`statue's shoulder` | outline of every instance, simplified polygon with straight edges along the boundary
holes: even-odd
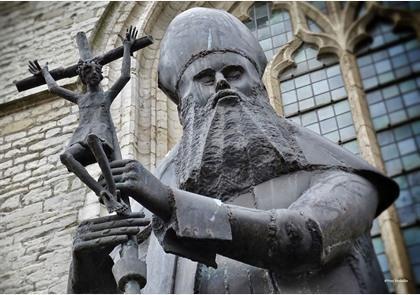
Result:
[[[159,163],[153,173],[156,177],[162,181],[165,185],[176,187],[177,185],[175,170],[175,158],[178,152],[179,144],[176,144]]]
[[[399,194],[399,188],[397,183],[390,178],[358,156],[353,154],[347,150],[331,141],[287,119],[286,121],[294,131],[294,139],[297,145],[302,152],[309,166],[331,167],[332,168],[336,167],[347,171],[355,173],[369,180],[375,186],[378,191],[379,197],[379,202],[377,214],[379,214],[395,201]]]

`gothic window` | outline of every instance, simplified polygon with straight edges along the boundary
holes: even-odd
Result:
[[[395,33],[391,25],[384,22],[377,22],[370,29],[372,40],[372,44],[365,44],[358,52],[358,63],[371,116],[387,174],[393,178],[400,186],[401,191],[399,197],[395,203],[399,216],[402,229],[413,270],[418,287],[420,281],[420,261],[418,252],[420,245],[420,239],[413,239],[413,233],[418,233],[420,229],[418,225],[420,220],[420,43],[410,31]],[[383,272],[388,276],[388,268],[384,257],[381,263],[381,252],[377,252]],[[375,242],[379,233],[376,223],[372,230]]]
[[[249,14],[251,18],[250,20],[244,23],[253,33],[258,40],[266,55],[267,59],[271,59],[281,46],[282,46],[292,39],[293,35],[292,30],[292,26],[289,13],[285,10],[272,10],[272,3],[268,2],[256,2],[250,9]]]
[[[420,229],[419,225],[420,217],[420,44],[414,32],[407,30],[394,31],[393,25],[375,17],[375,22],[367,28],[372,41],[361,44],[356,50],[357,60],[370,113],[388,175],[400,184],[401,190],[400,197],[395,204],[399,214],[403,233],[418,288],[420,284]],[[355,154],[359,154],[358,146],[349,103],[340,67],[335,56],[317,56],[317,50],[309,44],[303,44],[294,54],[295,67],[286,69],[279,76],[281,99],[284,116],[341,145]],[[284,10],[272,11],[272,3],[257,2],[250,10],[251,20],[245,23],[258,39],[268,58],[272,57],[280,47],[293,38],[291,20],[288,12]],[[371,232],[376,253],[386,279],[392,279],[384,250],[377,220],[375,220]],[[399,9],[419,10],[420,4],[415,2],[385,2],[381,5]],[[322,32],[322,28],[308,16],[303,16],[302,22],[306,22],[308,29],[316,33]],[[324,14],[328,14],[328,5],[323,1],[308,1]],[[370,11],[365,3],[361,2],[356,13],[358,18]],[[394,292],[393,283],[388,283],[389,291]],[[342,10],[347,2],[339,2]],[[278,24],[278,30],[273,29],[273,24]]]
[[[303,126],[331,140],[344,146],[344,147],[357,154],[358,148],[356,140],[356,136],[349,104],[347,99],[347,95],[342,78],[342,73],[335,57],[330,56],[317,59],[317,50],[309,45],[305,44],[298,49],[294,56],[296,67],[288,70],[281,74],[280,79],[280,87],[283,109],[285,117],[290,119]]]

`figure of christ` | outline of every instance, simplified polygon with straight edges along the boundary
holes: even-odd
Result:
[[[47,83],[50,92],[78,105],[79,109],[79,125],[73,135],[65,151],[60,157],[61,162],[95,193],[105,205],[110,213],[115,211],[119,214],[128,214],[129,208],[122,200],[112,178],[109,162],[120,158],[118,142],[110,112],[110,108],[113,101],[130,79],[130,51],[138,32],[135,27],[130,26],[123,41],[124,48],[121,75],[111,88],[104,92],[99,83],[103,80],[102,71],[102,66],[93,59],[79,61],[77,72],[87,89],[86,93],[80,94],[59,86],[49,72],[47,64],[42,69],[37,60],[29,62],[29,71],[34,75],[42,75]],[[108,185],[106,190],[88,173],[85,167],[97,162]]]

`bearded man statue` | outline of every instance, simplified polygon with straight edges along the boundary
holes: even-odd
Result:
[[[157,169],[154,176],[135,160],[114,161],[111,166],[117,189],[133,198],[153,214],[153,234],[140,248],[147,264],[147,283],[143,291],[149,293],[387,293],[383,276],[376,258],[369,234],[373,220],[395,200],[399,191],[397,184],[357,157],[318,135],[279,116],[271,106],[261,78],[267,62],[262,49],[250,31],[236,18],[224,11],[204,8],[194,8],[180,14],[171,22],[161,43],[159,67],[159,86],[178,106],[183,135],[178,145],[170,152]],[[111,248],[136,230],[127,223],[107,238],[93,234],[99,223],[102,230],[110,222],[104,218],[95,221],[91,227],[84,225],[83,232],[78,235],[78,243],[88,255],[83,255],[75,246],[69,286],[71,292],[115,292],[116,288],[110,277],[111,258],[107,256]],[[86,271],[87,256],[95,257],[94,265],[97,269]]]

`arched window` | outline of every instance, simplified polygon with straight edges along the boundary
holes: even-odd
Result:
[[[271,59],[281,46],[285,44],[292,39],[292,26],[289,13],[285,10],[272,10],[272,3],[268,2],[256,2],[250,9],[249,14],[251,18],[249,21],[245,22],[245,24],[254,34],[258,40],[266,55],[267,59]]]
[[[378,21],[369,29],[373,40],[371,44],[364,45],[358,52],[358,63],[371,116],[387,173],[400,185],[400,196],[395,203],[399,216],[403,234],[418,287],[420,283],[420,229],[418,225],[420,221],[420,43],[413,32],[407,31],[397,33],[393,32],[393,26],[383,21]],[[380,231],[376,223],[372,231],[375,249],[386,278],[390,278],[387,261],[383,251],[383,245],[378,235]]]
[[[420,217],[420,43],[413,32],[405,31],[394,32],[393,25],[375,17],[374,24],[366,28],[373,41],[362,44],[355,50],[358,64],[368,105],[387,173],[399,183],[401,190],[400,196],[395,204],[399,214],[403,233],[418,288],[420,284],[420,230],[419,223]],[[337,58],[333,56],[317,57],[317,50],[310,45],[304,44],[292,55],[296,66],[283,71],[278,78],[281,100],[284,116],[343,146],[355,154],[359,153],[351,112],[340,67]],[[284,10],[272,11],[272,3],[256,2],[250,10],[251,21],[245,22],[258,39],[269,59],[274,55],[280,47],[293,38],[291,25],[298,26],[295,22],[306,23],[309,30],[316,33],[325,32],[316,22],[307,15],[297,15],[291,20],[288,12]],[[380,235],[379,224],[375,221],[372,230],[373,244],[386,279],[392,279]],[[419,4],[415,2],[385,2],[381,5],[399,9],[418,10]],[[308,1],[329,18],[338,12],[328,10],[335,5],[320,1]],[[361,3],[356,11],[357,19],[370,12],[369,5]],[[284,29],[274,31],[272,26],[275,22]],[[341,9],[347,7],[345,2],[339,2]],[[274,14],[282,14],[273,22]],[[393,284],[389,283],[390,292],[394,291]],[[274,44],[274,35],[278,40]]]
[[[331,56],[327,56],[319,60],[317,58],[317,50],[310,45],[304,44],[297,51],[294,56],[296,67],[288,70],[281,74],[280,79],[280,87],[283,109],[285,117],[290,119],[307,128],[343,146],[353,152],[359,154],[354,126],[340,67],[336,57]]]

